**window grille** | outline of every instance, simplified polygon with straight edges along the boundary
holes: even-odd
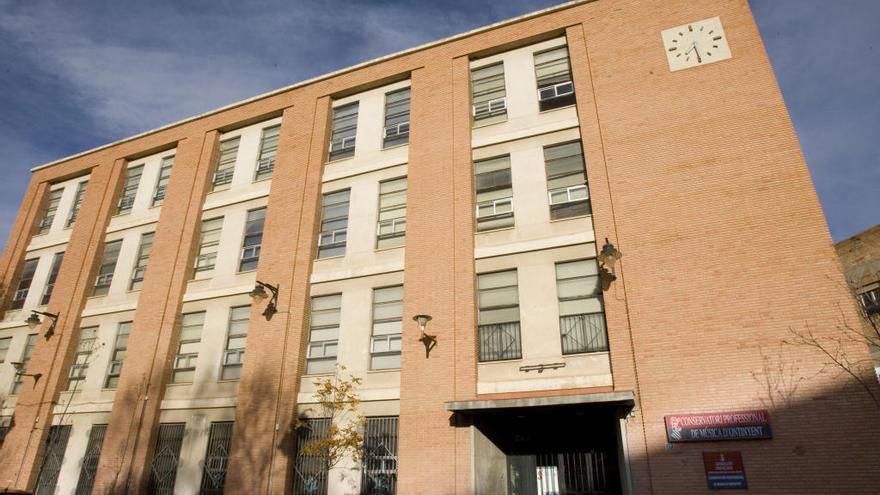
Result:
[[[39,259],[37,258],[33,258],[25,261],[22,269],[17,288],[13,295],[13,298],[11,302],[10,309],[20,309],[23,307],[27,297],[32,283]]]
[[[598,266],[595,259],[556,263],[557,290],[559,302],[560,328],[563,354],[568,354],[608,351],[607,335],[603,307],[601,282],[598,274]]]
[[[534,60],[537,82],[540,110],[545,111],[575,104],[575,97],[568,57],[567,46],[562,46],[534,54]]]
[[[271,178],[273,174],[280,134],[280,125],[276,125],[262,130],[260,149],[255,176],[255,181]]]
[[[106,431],[106,425],[93,425],[90,433],[84,456],[82,461],[79,478],[76,489],[75,495],[91,495],[103,443]]]
[[[118,204],[117,215],[128,213],[132,208],[134,204],[139,184],[143,171],[143,165],[135,167],[127,168],[122,191]]]
[[[84,381],[88,370],[90,358],[95,345],[98,327],[85,327],[80,330],[74,361],[71,365],[68,376],[68,390],[73,391],[79,388],[82,381]]]
[[[185,430],[185,423],[168,423],[159,425],[157,438],[153,456],[150,465],[150,474],[147,492],[152,495],[173,495],[177,471],[179,464],[179,456]]]
[[[40,302],[41,305],[47,305],[51,297],[58,274],[63,260],[64,252],[61,252],[54,255],[48,278]]]
[[[310,328],[309,344],[307,356],[306,374],[327,373],[335,371],[339,333],[341,305],[341,293],[332,295],[311,297]]]
[[[40,471],[34,495],[54,495],[65,452],[71,431],[71,426],[65,425],[63,426],[52,426],[47,437],[47,442],[41,463]]]
[[[317,419],[311,418],[300,419],[303,425],[297,429],[293,491],[293,495],[327,495],[329,468],[326,454],[305,454],[301,452],[303,446],[320,439],[326,435],[330,425],[330,419],[326,418]]]
[[[370,417],[366,419],[364,435],[361,495],[395,495],[397,482],[398,426],[398,417]]]
[[[245,351],[248,330],[250,311],[250,306],[238,306],[230,309],[230,313],[226,346],[224,351],[221,375],[221,379],[228,380],[239,379]]]
[[[409,88],[399,90],[385,94],[385,118],[383,132],[383,147],[389,147],[408,143],[410,112],[411,89]]]
[[[212,422],[210,428],[207,449],[205,458],[202,464],[203,470],[200,495],[222,495],[225,483],[225,477],[227,472],[229,453],[233,429],[233,422]]]
[[[325,194],[322,197],[322,210],[321,229],[318,236],[318,258],[344,255],[346,246],[350,191],[348,189]]]
[[[21,357],[18,361],[22,363],[22,373],[16,373],[14,376],[11,394],[16,396],[20,391],[21,387],[24,382],[24,378],[23,373],[27,373],[28,368],[31,357],[37,341],[37,334],[29,334],[26,339],[25,347]]]
[[[255,270],[258,264],[264,225],[266,207],[252,210],[247,213],[244,238],[240,255],[239,271],[244,271]]]
[[[38,235],[48,233],[54,221],[55,216],[59,207],[64,189],[60,188],[51,191],[49,197],[46,211],[44,216],[39,225]]]
[[[582,150],[580,141],[545,147],[544,155],[547,178],[551,219],[555,220],[591,214],[591,209],[587,179]]]
[[[203,279],[210,278],[215,267],[222,229],[223,223],[223,217],[205,220],[201,223],[201,229],[198,254],[196,255],[193,276],[194,279]]]
[[[522,358],[521,338],[520,334],[517,271],[514,269],[505,271],[477,275],[479,357],[479,361],[491,361],[517,359]]]
[[[380,182],[379,207],[377,230],[377,248],[385,248],[403,245],[405,239],[407,194],[407,177]]]
[[[70,228],[74,225],[83,201],[88,183],[88,181],[83,181],[78,184],[76,193],[72,207],[65,225],[66,228]]]
[[[483,122],[492,122],[506,119],[507,105],[503,62],[491,65],[471,70],[472,102],[472,114],[474,123]]]
[[[198,359],[201,335],[204,324],[205,312],[203,312],[189,313],[182,316],[180,333],[177,354],[174,360],[172,372],[172,383],[192,383]]]
[[[95,296],[102,296],[107,294],[111,285],[123,240],[118,240],[105,243],[101,264],[98,273],[92,295]]]
[[[329,146],[329,161],[332,161],[353,156],[355,152],[355,145],[359,104],[357,101],[349,104],[333,108],[332,126],[331,135]]]
[[[154,233],[146,233],[141,235],[136,262],[132,274],[129,289],[132,290],[139,290],[142,286],[147,268],[147,264],[151,251],[154,237]]]
[[[119,324],[110,363],[105,382],[105,388],[110,389],[115,389],[118,384],[131,330],[132,322],[123,322]]]
[[[218,162],[215,171],[213,181],[213,191],[228,189],[232,181],[240,142],[240,136],[226,141],[222,141],[219,146]]]
[[[474,163],[476,199],[476,224],[477,231],[484,231],[510,227],[514,226],[513,194],[509,155],[478,161]]]
[[[371,346],[371,369],[391,369],[400,368],[403,301],[403,286],[395,286],[391,287],[373,289],[373,316]]]

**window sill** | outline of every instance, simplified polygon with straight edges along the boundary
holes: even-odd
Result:
[[[381,151],[391,150],[408,146],[409,142],[408,141],[405,143],[403,143],[390,146],[381,148]]]
[[[564,222],[569,220],[580,219],[591,218],[593,214],[586,214],[584,215],[580,215],[569,217],[557,219],[551,219],[550,218],[549,223],[555,223]]]
[[[550,113],[555,112],[561,110],[568,109],[574,107],[576,107],[576,102],[569,105],[567,105],[547,110],[542,110],[544,111],[539,110],[538,114],[541,115]]]
[[[394,250],[399,249],[404,249],[406,245],[402,245],[398,246],[394,246],[386,247],[381,248],[377,247],[373,250],[376,252],[382,252]],[[327,259],[325,258],[320,258],[323,259]]]
[[[345,257],[344,253],[341,255],[331,256],[319,258],[316,258],[312,261],[317,262],[328,260],[339,259],[341,259]]]
[[[562,354],[561,355],[564,360],[566,358],[577,357],[595,355],[604,354],[608,354],[611,352],[608,350],[604,350],[602,351],[589,351],[576,353]]]
[[[183,382],[179,383],[169,383],[165,386],[171,387],[192,386],[194,382]]]
[[[509,230],[513,230],[517,227],[514,225],[515,226],[497,228],[495,229],[484,230],[480,230],[474,231],[476,235],[499,232]]]
[[[336,376],[336,372],[327,372],[323,373],[319,373],[305,374],[301,375],[301,379],[302,378],[327,377]]]
[[[330,160],[329,159],[324,163],[327,164],[332,164],[341,163],[349,160],[353,160],[354,159],[356,155]]]
[[[480,361],[477,362],[478,365],[491,365],[496,364],[513,363],[522,362],[523,358],[508,359],[502,360]]]
[[[490,122],[472,121],[472,129],[483,128],[503,123],[508,122],[509,119],[506,113],[504,120],[499,120]],[[485,120],[490,120],[489,118]]]
[[[252,181],[252,184],[254,184],[271,181],[273,177],[271,176],[269,177],[268,177],[261,179],[254,178]]]
[[[367,374],[382,374],[387,373],[400,372],[402,368],[390,368],[386,369],[375,369],[367,370]]]

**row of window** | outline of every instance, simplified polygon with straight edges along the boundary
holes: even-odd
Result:
[[[126,168],[125,176],[120,197],[117,204],[116,214],[119,215],[130,213],[134,205],[143,172],[144,166],[141,165],[133,167]],[[152,207],[160,206],[163,204],[174,161],[174,156],[170,156],[162,159],[151,202]]]
[[[234,175],[241,137],[239,136],[220,142],[218,156],[212,183],[212,191],[222,191],[230,188]],[[257,161],[253,179],[253,183],[271,178],[274,170],[280,134],[281,125],[273,125],[262,130]]]
[[[49,194],[47,208],[43,216],[38,225],[37,235],[47,234],[54,223],[56,215],[60,206],[64,188],[53,189]],[[88,181],[83,181],[78,183],[72,207],[65,222],[65,228],[71,228],[75,223],[88,185]]]

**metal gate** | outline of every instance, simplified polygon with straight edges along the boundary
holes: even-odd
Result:
[[[203,465],[203,472],[200,495],[222,495],[227,471],[230,444],[232,436],[233,422],[215,422],[211,424],[206,455]]]
[[[151,470],[147,493],[154,495],[173,495],[174,487],[179,461],[179,456],[185,429],[185,423],[171,423],[169,424],[160,424],[153,458],[150,466]]]
[[[364,437],[364,453],[362,470],[361,495],[394,495],[396,491],[397,461],[398,429],[398,417],[373,417],[367,418]]]
[[[93,425],[89,437],[84,457],[82,462],[79,479],[75,493],[77,495],[91,495],[101,451],[106,431],[107,425]]]
[[[71,426],[68,425],[64,426],[52,426],[47,439],[47,444],[41,466],[39,477],[34,495],[52,495],[54,494],[57,481],[70,434],[71,430]]]
[[[328,466],[326,456],[318,455],[307,455],[301,452],[301,447],[324,436],[329,428],[331,419],[323,418],[321,419],[302,419],[304,425],[297,430],[297,450],[295,458],[294,487],[293,495],[326,495],[328,487]]]
[[[616,492],[616,485],[609,475],[609,457],[605,452],[597,450],[582,452],[546,453],[534,455],[516,455],[508,456],[508,495],[609,495]],[[614,470],[610,469],[613,476]]]

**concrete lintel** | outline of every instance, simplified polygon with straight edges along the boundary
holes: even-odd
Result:
[[[550,406],[585,404],[609,405],[613,404],[635,406],[635,397],[632,391],[623,391],[621,392],[610,392],[590,394],[512,399],[463,401],[446,403],[447,411],[460,412],[471,412],[484,410]]]

